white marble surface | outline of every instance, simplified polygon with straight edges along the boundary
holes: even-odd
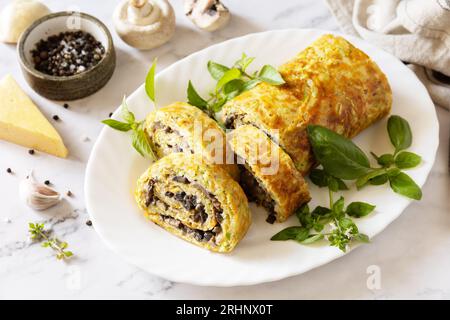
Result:
[[[107,86],[93,96],[71,103],[68,110],[62,108],[60,103],[49,101],[35,94],[24,81],[19,69],[14,46],[0,44],[0,76],[11,72],[48,117],[58,113],[62,120],[55,124],[70,150],[70,158],[64,160],[41,154],[30,156],[24,148],[0,141],[0,290],[0,298],[69,298],[78,299],[91,298],[160,299],[241,299],[305,299],[328,298],[360,299],[425,298],[450,298],[450,225],[449,176],[447,167],[450,123],[449,113],[438,108],[440,126],[440,146],[435,164],[424,188],[424,199],[409,206],[399,219],[367,245],[336,261],[302,275],[276,282],[249,287],[225,288],[207,288],[173,283],[146,273],[126,263],[104,246],[93,228],[84,224],[88,218],[83,199],[83,185],[85,166],[96,136],[102,127],[100,123],[119,103],[123,94],[130,94],[144,79],[148,66],[154,57],[159,57],[159,71],[188,54],[223,40],[253,32],[279,28],[308,27],[338,30],[337,24],[321,0],[229,0],[225,2],[234,14],[231,24],[223,30],[213,34],[197,31],[182,14],[181,0],[172,0],[178,17],[176,35],[170,43],[154,51],[143,53],[127,47],[113,32],[118,54],[118,66],[113,77]],[[51,180],[56,188],[63,192],[70,189],[74,196],[46,213],[35,213],[22,204],[18,196],[18,182],[33,168],[37,178]],[[77,256],[69,263],[56,261],[52,252],[28,241],[26,224],[30,221],[45,221],[62,238],[68,241]],[[93,14],[102,20],[112,29],[111,13],[116,1],[65,1],[51,0],[46,2],[52,10],[77,9]],[[367,288],[368,275],[367,271],[370,266],[378,266],[381,275],[379,288]],[[12,176],[6,173],[7,166],[15,172]],[[0,0],[0,8],[9,1]]]

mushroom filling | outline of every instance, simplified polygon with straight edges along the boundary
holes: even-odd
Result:
[[[240,173],[240,183],[248,198],[248,200],[262,206],[268,210],[269,214],[266,220],[268,223],[273,224],[276,220],[275,206],[275,202],[261,184],[254,176],[246,165],[239,165]]]
[[[170,178],[171,182],[170,187],[171,191],[167,190],[168,185],[158,184],[156,180],[150,180],[147,186],[146,201],[145,205],[158,213],[161,221],[182,231],[184,235],[188,235],[197,241],[202,242],[209,242],[216,243],[216,238],[222,231],[220,224],[223,220],[223,211],[219,202],[215,196],[208,192],[203,187],[199,188],[197,183],[191,183],[186,177],[180,176],[174,176]],[[199,194],[203,194],[203,202],[199,201]],[[193,187],[187,190],[186,186]]]
[[[153,143],[157,150],[158,155],[162,157],[163,156],[170,154],[174,152],[185,152],[187,151],[193,154],[193,151],[180,133],[176,130],[167,125],[160,122],[155,122],[152,127],[151,132],[152,130],[151,138],[152,136]]]

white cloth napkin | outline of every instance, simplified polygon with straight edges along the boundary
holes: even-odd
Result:
[[[426,87],[435,103],[450,110],[450,80],[444,76],[450,77],[450,0],[325,0],[344,32],[361,37],[393,54],[403,61],[409,63],[411,68]],[[442,76],[432,70],[442,73]]]

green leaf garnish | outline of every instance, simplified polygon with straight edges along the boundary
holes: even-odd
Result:
[[[395,165],[400,169],[408,169],[413,168],[417,166],[421,163],[421,158],[420,156],[416,154],[411,152],[404,151],[399,153],[398,153],[396,157],[395,158]]]
[[[154,102],[155,102],[155,73],[156,69],[157,59],[154,59],[154,60],[150,69],[146,77],[145,84],[145,90],[149,98]]]
[[[57,260],[67,259],[73,256],[73,252],[66,250],[69,246],[67,242],[63,242],[55,237],[51,237],[51,232],[46,230],[43,223],[28,223],[29,229],[28,231],[32,240],[38,242],[42,242],[41,246],[45,248],[50,248],[55,251]]]
[[[422,193],[420,187],[415,183],[413,179],[406,174],[401,172],[396,175],[389,178],[390,185],[394,192],[401,194],[412,199],[419,200],[422,198]]]
[[[107,125],[112,128],[116,130],[126,132],[130,130],[131,130],[131,124],[127,123],[128,122],[123,122],[112,119],[108,119],[101,121],[103,124]]]
[[[412,133],[409,125],[407,121],[401,117],[396,115],[392,115],[388,120],[388,124],[387,127],[389,135],[391,142],[395,148],[395,153],[402,150],[406,149],[410,147],[412,143]]]
[[[265,65],[260,71],[258,74],[258,79],[259,79],[267,83],[275,85],[281,85],[285,83],[285,82],[280,73],[273,67],[269,65]]]
[[[255,57],[249,57],[245,54],[230,67],[221,64],[210,60],[207,65],[207,69],[211,76],[216,82],[215,90],[210,94],[211,98],[207,100],[201,97],[194,88],[190,80],[188,84],[187,93],[188,103],[201,109],[212,117],[222,109],[223,105],[240,94],[254,87],[263,81],[275,85],[279,85],[284,83],[282,76],[273,66],[266,65],[258,72],[250,74],[247,71],[248,66],[254,61]]]
[[[356,179],[366,174],[370,171],[370,165],[367,157],[362,150],[351,141],[338,134],[333,131],[321,126],[313,125],[308,125],[307,129],[309,140],[313,149],[314,154],[316,158],[324,168],[326,172],[333,176],[341,179],[350,180]]]
[[[207,108],[208,105],[207,101],[202,98],[197,92],[194,87],[191,81],[189,81],[188,86],[187,93],[188,99],[188,103],[199,108],[203,110]]]
[[[217,80],[217,81],[223,77],[223,76],[230,68],[227,67],[221,64],[211,61],[209,61],[207,65],[208,70],[213,79]]]
[[[358,218],[365,216],[372,212],[375,208],[375,206],[364,202],[353,202],[348,205],[346,209],[346,213],[350,216]]]

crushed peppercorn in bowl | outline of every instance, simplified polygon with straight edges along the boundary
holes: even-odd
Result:
[[[29,84],[38,94],[53,100],[76,100],[90,95],[101,89],[111,79],[116,63],[116,57],[112,37],[106,26],[98,19],[88,14],[77,12],[57,12],[45,16],[33,23],[22,35],[19,41],[17,50],[22,71],[25,78]]]

